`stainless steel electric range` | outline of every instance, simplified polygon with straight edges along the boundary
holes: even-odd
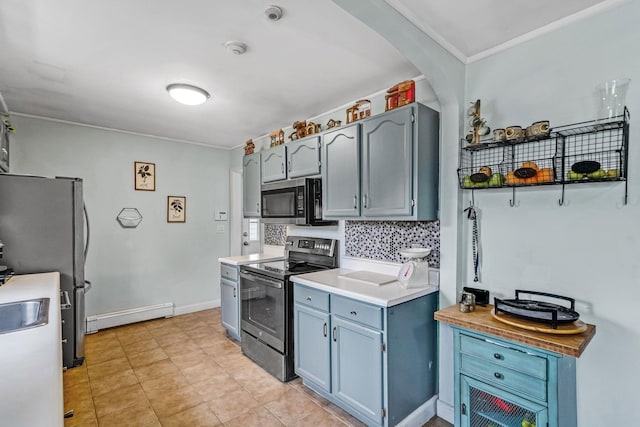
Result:
[[[285,248],[285,260],[244,265],[241,267],[240,280],[241,306],[241,346],[243,353],[281,381],[288,381],[296,377],[294,372],[293,287],[290,277],[294,275],[334,268],[338,268],[338,240],[289,236]]]

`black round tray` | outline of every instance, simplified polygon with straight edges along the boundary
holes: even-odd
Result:
[[[559,324],[569,324],[579,319],[579,314],[574,310],[576,301],[570,298],[557,295],[532,291],[516,290],[516,298],[502,300],[494,297],[495,314],[502,312],[527,320],[541,323],[550,324],[555,330]],[[543,301],[539,301],[519,298],[520,293],[539,295],[566,300],[571,303],[571,307],[569,308],[556,304]]]

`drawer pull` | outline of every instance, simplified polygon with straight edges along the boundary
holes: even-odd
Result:
[[[503,355],[502,355],[498,353],[494,353],[494,355],[493,355],[495,359],[499,360],[503,360],[504,359]]]
[[[312,301],[312,297],[311,296],[307,296],[306,299],[308,301]]]
[[[494,375],[495,378],[500,379],[504,379],[504,375],[498,372],[495,372]]]
[[[357,315],[356,311],[351,311],[350,314],[356,316]]]

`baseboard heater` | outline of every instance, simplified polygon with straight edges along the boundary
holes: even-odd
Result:
[[[158,304],[119,311],[89,316],[87,318],[87,326],[86,333],[89,334],[97,332],[102,329],[154,319],[164,317],[170,317],[174,315],[174,307],[173,303]]]

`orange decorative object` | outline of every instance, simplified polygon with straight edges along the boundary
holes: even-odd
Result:
[[[253,139],[248,139],[250,140],[246,141],[244,149],[245,153],[245,155],[253,154],[254,153],[255,145],[252,140]]]
[[[347,116],[346,122],[348,124],[363,118],[370,117],[371,113],[371,101],[366,99],[361,100],[357,100],[355,105],[351,107],[346,110]]]
[[[386,102],[385,111],[386,111],[409,104],[415,101],[415,83],[412,79],[399,83],[387,90],[387,94],[385,97]]]
[[[270,147],[278,146],[279,145],[284,144],[284,131],[281,129],[277,129],[279,130],[275,130],[269,134],[270,140]]]

